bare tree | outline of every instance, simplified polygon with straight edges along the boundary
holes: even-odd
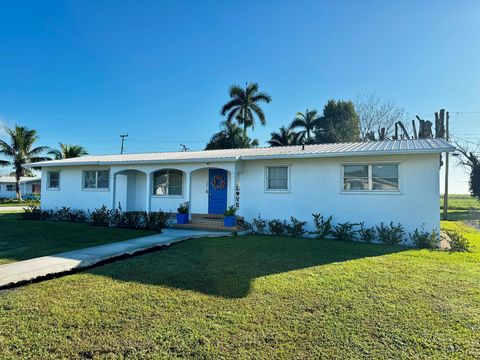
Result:
[[[359,115],[360,125],[360,135],[363,140],[371,139],[371,134],[378,135],[379,138],[385,138],[391,135],[395,127],[395,123],[401,121],[406,124],[407,115],[408,115],[405,109],[397,104],[394,99],[381,100],[374,91],[373,93],[359,94],[354,101],[357,113]]]
[[[457,150],[460,154],[459,161],[460,165],[465,169],[470,171],[469,176],[469,188],[471,195],[480,200],[480,157],[478,156],[479,150],[479,146],[478,144],[474,150],[469,149],[468,145],[463,145],[455,141],[455,143]]]

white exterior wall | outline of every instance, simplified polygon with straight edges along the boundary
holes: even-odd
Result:
[[[179,204],[186,201],[191,201],[191,213],[208,213],[208,167],[228,170],[228,205],[234,204],[234,185],[232,179],[236,178],[240,186],[240,205],[238,214],[250,221],[259,214],[266,219],[288,219],[292,216],[307,221],[312,229],[312,213],[320,213],[326,216],[333,215],[334,223],[350,221],[355,222],[363,221],[369,226],[377,225],[381,222],[400,222],[408,232],[424,224],[426,230],[439,229],[439,154],[412,154],[402,155],[272,160],[256,160],[237,162],[146,165],[114,166],[110,167],[110,190],[82,190],[82,170],[95,169],[105,169],[105,167],[65,167],[61,169],[59,190],[47,190],[46,167],[42,172],[42,208],[53,208],[63,206],[69,206],[73,208],[92,209],[105,205],[109,207],[118,206],[118,202],[126,202],[129,195],[122,193],[121,189],[131,185],[136,210],[165,211],[175,212]],[[368,163],[393,162],[399,163],[399,192],[391,193],[368,192],[362,193],[348,193],[342,191],[342,164],[361,163]],[[151,196],[153,171],[167,168],[182,170],[184,174],[184,187],[183,194],[179,196]],[[271,193],[265,191],[265,169],[267,165],[290,165],[290,190],[286,193]],[[126,176],[117,175],[115,186],[112,180],[115,173],[127,170],[137,170],[143,173],[136,173],[135,180],[125,183]],[[117,190],[113,191],[113,185]]]
[[[42,195],[41,208],[50,209],[66,206],[77,209],[91,210],[105,205],[110,208],[115,207],[120,203],[123,210],[127,209],[126,204],[135,204],[130,210],[168,211],[175,212],[180,204],[187,201],[191,202],[191,213],[207,213],[208,209],[208,168],[221,168],[228,171],[228,205],[233,204],[233,191],[231,187],[231,172],[235,172],[235,163],[231,162],[205,163],[148,165],[110,166],[110,188],[106,190],[88,190],[82,189],[82,170],[104,170],[109,168],[104,167],[80,166],[57,168],[42,168]],[[152,176],[154,172],[163,169],[176,169],[184,172],[183,195],[162,196],[152,195],[153,181]],[[60,184],[58,190],[47,189],[47,171],[56,171],[60,169]],[[128,170],[136,170],[142,172],[132,175]],[[116,181],[114,185],[113,179],[115,175]],[[193,179],[189,187],[190,179]]]
[[[110,189],[90,190],[82,190],[82,170],[103,170],[107,168],[99,167],[85,166],[87,167],[70,167],[42,169],[42,185],[41,208],[48,209],[58,208],[62,206],[67,206],[73,209],[85,209],[85,210],[97,208],[103,205],[111,206],[111,181],[110,184]],[[48,189],[48,182],[47,171],[56,171],[60,171],[59,189]]]
[[[284,160],[269,161],[268,165],[290,165],[290,191],[286,193],[269,193],[265,191],[265,161],[248,161],[244,163],[244,170],[240,178],[240,215],[244,216],[248,221],[260,214],[262,218],[288,219],[292,216],[309,222],[310,229],[313,225],[312,213],[320,213],[326,216],[332,215],[334,223],[350,221],[356,223],[363,221],[369,226],[379,225],[382,221],[387,224],[391,221],[402,223],[408,233],[424,223],[426,230],[439,229],[440,224],[439,205],[439,154],[425,154],[421,155],[381,156]],[[400,191],[395,193],[366,192],[360,193],[344,192],[342,185],[342,164],[361,163],[367,164],[377,162],[399,162],[399,183]]]

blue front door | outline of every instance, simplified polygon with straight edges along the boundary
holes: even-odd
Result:
[[[227,180],[227,171],[222,169],[209,169],[209,199],[208,214],[223,214],[227,207],[227,191],[228,187]]]

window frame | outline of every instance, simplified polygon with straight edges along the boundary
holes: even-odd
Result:
[[[402,176],[402,163],[397,161],[381,161],[377,162],[359,162],[345,163],[341,164],[340,191],[343,194],[401,194],[402,186],[401,182]],[[397,170],[398,188],[394,190],[385,190],[373,189],[373,165],[397,165]],[[353,166],[351,165],[364,166],[368,166],[368,190],[348,190],[344,188],[345,178],[344,174],[345,166]]]
[[[169,198],[183,198],[185,193],[185,172],[179,169],[171,168],[163,168],[165,169],[160,169],[153,172],[152,171],[151,178],[151,185],[150,194],[152,197]],[[179,194],[156,194],[155,191],[155,174],[162,171],[168,172],[167,173],[167,183],[169,184],[170,180],[170,174],[169,176],[170,171],[180,172],[181,174],[181,193]],[[169,186],[167,188],[168,192],[169,190]]]
[[[274,165],[271,165],[265,166],[264,175],[264,192],[267,193],[290,193],[291,191],[291,165],[289,164],[278,164]],[[285,189],[270,189],[269,186],[269,169],[271,169],[272,168],[286,168],[287,170],[287,188]]]
[[[106,191],[106,192],[110,190],[111,181],[110,176],[110,169],[93,169],[91,170],[82,170],[81,185],[82,192],[83,191]],[[99,179],[98,173],[101,172],[107,172],[108,174],[108,186],[104,188],[105,187],[99,188],[98,185],[98,177]],[[85,177],[87,172],[95,172],[95,187],[86,187],[85,184]]]
[[[8,192],[14,192],[16,191],[15,186],[15,184],[6,184],[5,191]],[[8,188],[11,187],[11,189]]]
[[[48,170],[47,173],[47,180],[46,189],[50,191],[59,191],[60,189],[60,170]],[[57,187],[51,187],[50,185],[50,181],[51,173],[52,173],[54,172],[58,173],[58,183]]]

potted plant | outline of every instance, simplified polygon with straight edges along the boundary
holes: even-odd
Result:
[[[183,202],[185,203],[181,203],[177,209],[176,219],[178,224],[188,224],[189,216],[189,203],[187,202]]]
[[[224,226],[227,227],[235,227],[236,225],[236,215],[237,208],[233,205],[231,206],[229,206],[227,210],[224,213]]]

